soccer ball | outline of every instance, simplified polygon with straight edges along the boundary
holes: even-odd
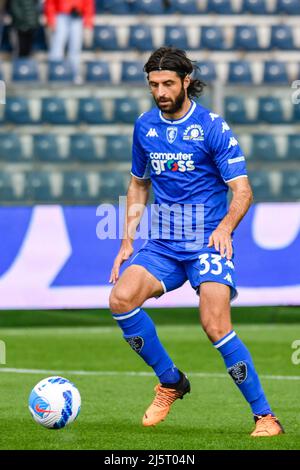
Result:
[[[29,410],[34,420],[38,423],[47,428],[56,429],[61,429],[75,420],[80,412],[81,400],[80,393],[73,383],[63,377],[53,376],[41,380],[32,390],[29,397]]]

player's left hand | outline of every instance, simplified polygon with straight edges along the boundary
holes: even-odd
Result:
[[[226,253],[226,257],[229,261],[231,259],[233,254],[231,234],[230,232],[222,228],[216,228],[212,233],[209,238],[208,248],[214,246],[216,250],[216,251],[220,252],[220,255],[224,258]]]

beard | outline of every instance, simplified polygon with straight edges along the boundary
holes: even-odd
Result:
[[[156,104],[161,111],[167,114],[174,114],[178,112],[181,109],[186,97],[185,90],[183,86],[182,87],[180,92],[178,95],[174,100],[163,98],[159,100],[155,100]]]

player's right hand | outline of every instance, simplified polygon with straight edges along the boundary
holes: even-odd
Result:
[[[122,264],[132,255],[134,250],[131,244],[121,246],[119,252],[114,261],[113,268],[112,268],[110,277],[109,282],[115,284],[117,281],[119,277],[119,271]]]

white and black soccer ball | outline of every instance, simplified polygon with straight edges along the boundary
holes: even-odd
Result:
[[[32,390],[29,397],[29,409],[34,420],[38,423],[47,428],[56,429],[61,429],[75,420],[80,412],[81,402],[80,394],[75,385],[65,378],[57,376],[42,379]]]

